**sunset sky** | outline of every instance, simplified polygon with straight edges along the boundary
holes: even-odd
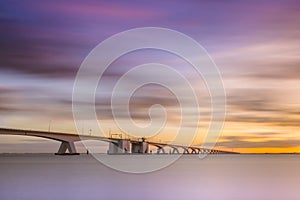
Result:
[[[72,91],[76,73],[84,59],[95,46],[110,36],[129,29],[141,27],[163,27],[179,31],[193,38],[205,48],[218,67],[222,76],[227,97],[227,112],[223,131],[218,141],[217,148],[242,152],[300,152],[300,4],[299,0],[230,1],[82,1],[0,1],[0,127],[48,130],[50,124],[52,131],[76,132],[72,112]],[[105,131],[119,132],[113,123],[109,105],[109,92],[118,78],[133,66],[154,61],[169,64],[188,76],[198,88],[199,96],[203,98],[202,110],[204,114],[202,118],[203,125],[193,144],[199,144],[207,127],[209,115],[209,98],[203,82],[195,79],[188,69],[188,66],[176,57],[163,52],[145,50],[124,56],[113,63],[100,82],[96,99],[97,115],[105,126]],[[157,86],[151,85],[138,92],[131,103],[132,116],[135,121],[142,124],[149,119],[146,110],[153,104],[158,103],[171,110],[168,116],[168,132],[172,131],[172,124],[176,124],[178,114],[173,108],[179,104],[171,93]],[[0,136],[0,152],[50,152],[57,151],[58,143],[44,139],[14,136]],[[169,140],[171,135],[160,134],[156,139]],[[87,124],[78,128],[86,133],[91,128]]]

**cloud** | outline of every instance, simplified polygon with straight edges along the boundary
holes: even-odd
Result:
[[[236,90],[231,90],[228,96],[228,112],[226,122],[231,123],[231,122],[246,123],[251,123],[259,125],[271,126],[276,127],[276,126],[283,127],[289,126],[292,127],[300,127],[300,122],[299,111],[296,106],[283,104],[277,101],[277,94],[276,90],[260,89],[234,89]]]
[[[41,3],[37,1],[39,8],[45,11],[50,13],[54,12],[64,16],[68,15],[73,17],[77,15],[86,18],[94,18],[103,17],[108,18],[110,17],[120,19],[145,20],[159,17],[163,14],[157,10],[149,9],[141,4],[135,3],[130,4],[121,2],[118,3],[114,2],[109,2],[101,1],[103,2],[95,1],[90,1],[83,4],[79,1],[75,1],[71,3],[67,1],[63,1],[55,2],[51,1],[46,3]]]
[[[298,1],[291,1],[239,2],[229,3],[221,1],[212,1],[184,3],[180,1],[142,2],[115,2],[93,1],[84,2],[78,1],[42,1],[32,0],[24,2],[0,2],[0,78],[0,110],[1,116],[5,121],[9,118],[16,123],[19,116],[34,121],[41,118],[50,118],[72,120],[72,82],[81,63],[94,46],[108,37],[121,31],[136,27],[147,26],[159,26],[171,28],[185,33],[200,42],[208,51],[215,60],[222,73],[227,91],[228,105],[227,123],[229,128],[244,127],[238,130],[250,129],[257,133],[257,128],[268,129],[269,134],[265,133],[258,137],[272,137],[271,131],[279,128],[288,130],[299,127],[299,103],[298,90],[300,69],[299,42],[300,26],[298,22],[300,18]],[[128,59],[118,59],[105,73],[96,95],[96,109],[99,118],[108,121],[112,119],[110,104],[111,92],[115,83],[130,67],[150,61],[155,61],[168,64],[194,77],[195,73],[188,70],[188,66],[181,62],[177,62],[178,58],[164,55],[160,52],[145,56],[149,51],[144,54],[125,55]],[[130,107],[132,119],[149,121],[148,108],[155,103],[161,104],[170,111],[170,118],[176,122],[180,118],[176,110],[178,103],[174,97],[153,87],[149,87],[143,92],[136,95],[132,100]],[[171,80],[172,77],[166,77],[174,87],[180,88],[176,80]],[[197,88],[202,101],[202,86],[193,80]],[[209,102],[204,107],[205,112],[204,117],[209,116]],[[283,141],[279,144],[269,139],[270,145],[283,145],[289,141]],[[248,141],[240,141],[247,147],[255,144]],[[190,115],[196,111],[191,107]],[[196,122],[191,122],[190,126],[194,126]],[[120,116],[128,117],[124,113]],[[259,145],[268,145],[261,142]],[[247,127],[250,122],[252,127]],[[119,111],[124,112],[124,108]]]
[[[153,104],[158,104],[164,107],[169,113],[171,115],[179,112],[179,104],[177,98],[169,92],[164,89],[157,86],[153,86],[147,85],[149,86],[139,91],[141,92],[136,92],[131,98],[129,105],[116,105],[118,106],[117,111],[118,109],[119,114],[125,118],[127,118],[127,114],[126,116],[128,106],[129,106],[130,113],[131,117],[135,120],[149,120],[148,110]],[[109,120],[113,119],[112,112],[111,98],[110,95],[112,94],[105,94],[104,98],[97,98],[95,104],[96,111],[98,115],[99,119],[105,120],[109,119]],[[73,101],[69,100],[61,100],[60,103],[68,107],[72,105]],[[73,102],[77,104],[83,105],[94,106],[87,102]],[[155,93],[155,95],[152,94]]]
[[[261,42],[256,41],[254,44],[248,43],[241,46],[230,46],[222,51],[218,53],[213,53],[213,57],[216,59],[220,66],[227,67],[229,68],[225,70],[225,74],[229,74],[234,79],[241,78],[241,80],[247,81],[249,85],[249,83],[254,82],[258,80],[279,80],[299,79],[300,52],[300,48],[298,44],[300,41],[298,38],[284,38],[272,39],[268,38]]]
[[[70,76],[74,77],[81,57],[75,57],[76,53],[73,57],[74,49],[78,49],[80,45],[69,39],[55,37],[54,32],[51,37],[50,34],[47,30],[38,29],[29,25],[27,26],[21,22],[16,20],[3,20],[3,18],[0,26],[2,30],[0,44],[0,67],[1,71],[5,70],[14,71],[19,73],[23,73],[39,75],[47,77],[66,77]]]
[[[229,137],[221,138],[225,140],[223,141],[218,141],[218,146],[229,148],[280,148],[299,147],[300,145],[300,140],[295,138],[288,140],[290,139],[276,139],[278,140],[270,139],[265,139],[262,141],[248,141],[252,138],[247,137],[237,136],[231,136]]]
[[[91,1],[84,3],[77,1],[72,2],[62,1],[57,2],[47,1],[42,3],[38,1],[27,1],[25,5],[20,6],[1,2],[3,13],[0,17],[1,38],[0,43],[0,71],[7,70],[17,72],[15,73],[30,74],[50,78],[75,78],[76,73],[81,63],[94,46],[103,40],[112,35],[124,30],[123,23],[127,23],[126,29],[135,24],[134,21],[143,21],[147,19],[153,20],[162,15],[157,9],[150,9],[142,4],[135,4]]]

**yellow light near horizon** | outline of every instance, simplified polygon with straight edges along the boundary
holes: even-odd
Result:
[[[269,147],[251,148],[234,148],[234,152],[235,151],[242,153],[257,153],[261,154],[268,153],[278,153],[276,154],[283,153],[300,153],[300,146],[296,147]]]

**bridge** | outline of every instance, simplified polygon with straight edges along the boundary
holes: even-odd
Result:
[[[159,142],[148,141],[144,138],[138,139],[128,139],[120,138],[106,137],[87,135],[73,134],[60,132],[56,132],[31,130],[13,129],[7,128],[0,128],[0,135],[13,135],[30,136],[44,138],[53,140],[61,142],[61,144],[56,155],[76,155],[80,154],[77,151],[74,143],[79,141],[90,140],[95,140],[107,142],[109,143],[108,154],[124,154],[128,153],[137,154],[146,154],[150,153],[149,146],[151,145],[157,148],[157,154],[166,153],[165,148],[166,146],[173,150],[169,152],[172,154],[180,153],[179,149],[181,149],[184,154],[222,154],[235,153],[235,152],[212,149],[203,148],[198,146],[186,146],[182,145]]]

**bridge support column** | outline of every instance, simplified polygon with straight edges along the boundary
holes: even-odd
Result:
[[[79,153],[77,153],[74,143],[75,142],[66,141],[62,141],[62,142],[57,153],[55,154],[58,155],[79,155]],[[67,152],[68,149],[68,154]]]
[[[211,150],[210,149],[206,149],[205,152],[205,153],[210,154],[211,154]]]
[[[111,142],[109,143],[109,147],[108,154],[115,154],[130,153],[130,141],[127,139],[121,139],[116,142]]]
[[[160,154],[161,151],[164,155],[165,153],[165,149],[162,147],[158,147],[157,152],[157,154]]]
[[[173,148],[172,153],[173,154],[177,153],[178,155],[179,153],[179,152],[178,148],[174,147],[171,148]]]
[[[131,151],[133,153],[138,153],[145,154],[149,152],[149,144],[146,142],[135,142],[131,143],[132,148]]]
[[[196,149],[192,148],[191,149],[191,154],[197,154]]]
[[[203,149],[200,148],[198,152],[198,154],[203,154]]]
[[[183,150],[183,154],[190,154],[189,150],[190,149],[186,147],[182,147],[184,151]]]

